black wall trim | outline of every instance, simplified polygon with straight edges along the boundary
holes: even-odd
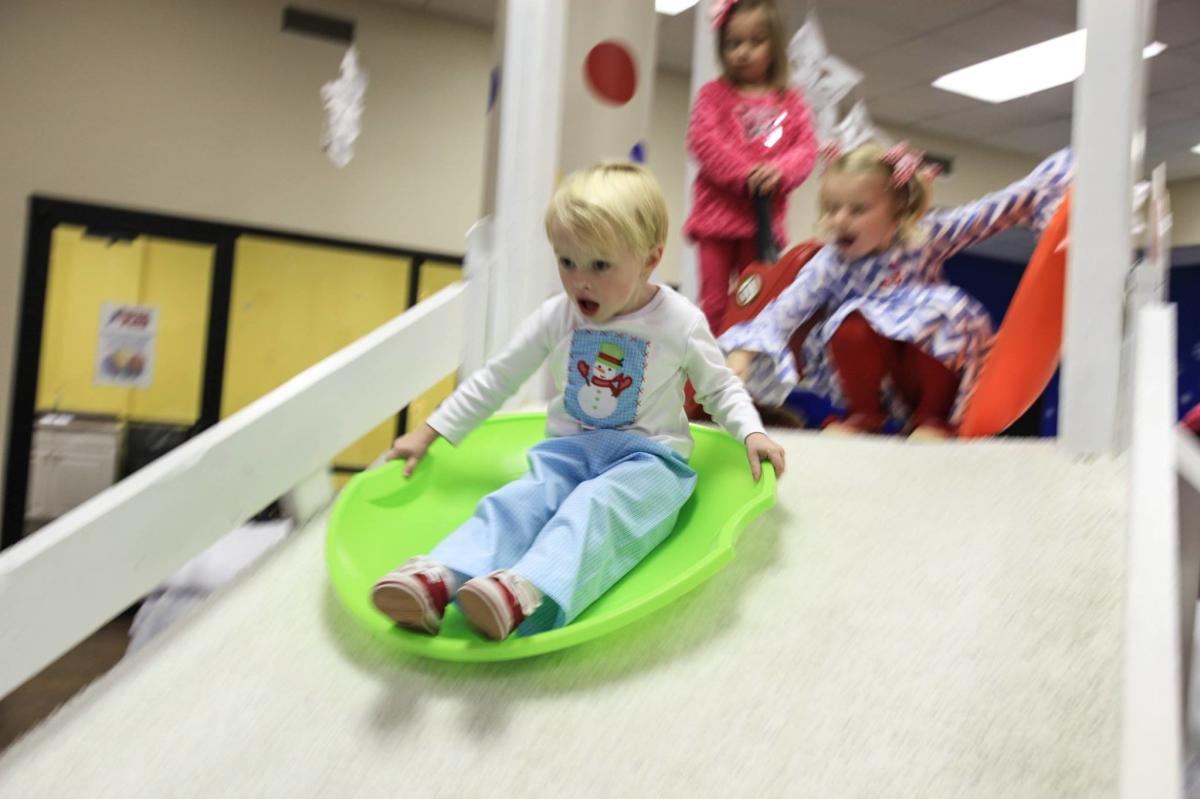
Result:
[[[10,400],[10,423],[6,461],[4,503],[0,536],[0,548],[8,547],[23,536],[35,407],[50,252],[50,241],[54,223],[48,223],[49,211],[35,198],[31,198],[28,211],[29,221],[26,240],[26,254],[18,332],[18,341]]]
[[[0,549],[12,545],[23,536],[44,317],[52,232],[60,223],[87,227],[89,235],[125,240],[145,235],[212,245],[215,249],[200,414],[193,432],[198,432],[219,422],[236,242],[245,235],[408,258],[411,264],[407,300],[414,302],[419,290],[421,267],[427,260],[462,266],[462,255],[414,250],[283,230],[172,216],[132,209],[94,205],[37,194],[29,199],[24,267],[9,420],[9,432],[0,534]],[[397,415],[397,430],[403,432],[406,422],[406,408]]]
[[[200,415],[194,432],[198,432],[214,425],[219,421],[222,396],[234,261],[234,241],[224,240],[217,245],[214,262],[209,312],[209,324],[207,334]]]

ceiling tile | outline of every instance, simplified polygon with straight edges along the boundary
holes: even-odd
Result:
[[[922,84],[875,95],[867,103],[870,112],[876,119],[902,124],[920,120],[973,109],[978,106],[979,102],[963,96],[937,89],[927,84]]]
[[[1009,5],[1019,9],[1070,27],[1072,29],[1078,27],[1077,20],[1077,10],[1078,0],[1013,0]]]
[[[860,58],[855,61],[855,65],[870,75],[890,75],[906,78],[910,84],[927,83],[946,73],[977,62],[979,58],[975,52],[962,43],[932,35],[925,35]]]
[[[1064,86],[1000,104],[992,104],[979,101],[969,101],[971,105],[961,110],[944,114],[936,118],[938,124],[947,124],[960,131],[960,136],[987,136],[1025,127],[1069,120],[1072,106],[1072,86]]]
[[[1177,155],[1165,160],[1167,167],[1168,180],[1179,180],[1200,177],[1200,156],[1190,153]],[[1162,162],[1162,158],[1158,161],[1148,162],[1152,165]]]
[[[1177,93],[1169,93],[1154,95],[1150,98],[1147,108],[1147,125],[1152,128],[1156,126],[1189,119],[1196,120],[1200,117],[1200,86],[1190,90],[1182,90]],[[1174,97],[1179,97],[1183,102],[1177,101]]]
[[[1168,151],[1179,148],[1186,150],[1200,142],[1200,119],[1194,118],[1153,126],[1147,130],[1148,148],[1160,148]]]
[[[1156,38],[1171,47],[1180,47],[1200,42],[1200,3],[1195,0],[1160,0],[1155,10],[1155,26]]]
[[[826,41],[830,52],[845,60],[853,62],[857,59],[900,44],[915,35],[895,27],[877,23],[870,18],[864,19],[842,13],[839,6],[837,11],[822,8],[818,12],[818,21],[825,34]]]
[[[938,30],[937,34],[939,38],[970,44],[980,61],[997,56],[1059,36],[1069,33],[1074,29],[1074,24],[1055,20],[1031,12],[1014,5],[1001,5]]]
[[[1170,53],[1179,58],[1185,58],[1200,65],[1200,41],[1190,45],[1174,47],[1171,48]]]
[[[968,111],[954,113],[935,118],[931,122],[945,129],[949,134],[956,130],[958,136],[982,138],[1022,126],[1022,121],[1014,118],[1010,111],[1002,106],[980,104],[980,106]]]
[[[1145,62],[1149,67],[1149,92],[1154,93],[1174,90],[1196,85],[1200,80],[1200,72],[1195,61],[1169,50]]]
[[[876,71],[864,72],[864,80],[855,91],[857,95],[864,99],[870,104],[879,99],[888,97],[903,90],[919,86],[929,86],[929,80],[913,80],[910,76],[897,72],[892,73]]]
[[[1010,109],[1015,117],[1027,123],[1040,123],[1059,118],[1068,117],[1072,114],[1075,84],[1066,84],[1009,101],[1001,105]]]
[[[1071,123],[1068,119],[1035,125],[1024,126],[981,138],[983,142],[998,147],[1037,156],[1046,155],[1070,144],[1071,140]]]
[[[837,9],[839,13],[865,20],[887,28],[913,34],[924,34],[1003,4],[1001,0],[902,0],[836,0]]]

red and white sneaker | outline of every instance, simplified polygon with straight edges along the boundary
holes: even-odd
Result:
[[[443,565],[424,557],[418,556],[411,559],[400,567],[382,577],[373,587],[371,596],[374,606],[402,627],[416,631],[432,634],[439,632],[445,609],[456,590],[456,580],[452,572]]]
[[[458,603],[463,613],[474,628],[488,638],[499,641],[508,637],[516,627],[539,607],[543,598],[541,591],[528,581],[510,570],[504,569],[466,581],[458,593]]]

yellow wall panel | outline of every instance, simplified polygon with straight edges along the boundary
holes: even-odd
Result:
[[[332,473],[332,481],[335,492],[340,492],[357,473],[337,472]]]
[[[406,429],[410,431],[420,426],[442,400],[451,394],[456,385],[456,373],[452,372],[423,394],[410,403],[406,421]],[[443,288],[462,279],[462,269],[459,265],[428,261],[422,265],[420,272],[420,284],[418,288],[418,302],[424,301]]]
[[[83,227],[59,225],[52,234],[51,249],[36,408],[40,411],[58,408],[75,412],[109,414],[125,419],[191,424],[198,419],[214,247],[143,236],[131,242],[109,242],[85,236]],[[152,383],[147,389],[94,385],[102,304],[108,302],[152,305],[158,309],[158,330],[155,347]]]
[[[207,331],[211,297],[214,247],[158,238],[148,238],[145,244],[142,289],[140,303],[158,308],[158,327],[152,388],[146,391],[130,390],[129,415],[132,419],[190,425],[198,419],[201,406]]]
[[[403,312],[407,304],[410,259],[327,246],[289,242],[265,237],[241,236],[236,245],[222,409],[222,417],[232,414],[307,368]],[[390,446],[396,424],[389,418],[337,457],[336,464],[364,467]]]

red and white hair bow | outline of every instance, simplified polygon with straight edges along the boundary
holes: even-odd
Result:
[[[822,165],[826,166],[841,158],[844,153],[840,142],[834,139],[821,146],[818,152],[818,158]]]
[[[711,26],[714,30],[718,30],[724,25],[738,0],[712,0],[709,11]]]
[[[881,160],[892,167],[891,184],[898,188],[905,185],[914,177],[918,175],[927,181],[932,180],[940,173],[941,167],[934,163],[922,169],[925,155],[924,151],[910,147],[907,142],[901,142],[886,150]]]

